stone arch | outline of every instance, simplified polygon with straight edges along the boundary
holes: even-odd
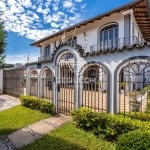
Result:
[[[28,72],[28,75],[31,76],[33,74],[38,74],[38,72],[35,68],[31,68]]]
[[[60,113],[67,115],[70,115],[70,113],[75,107],[76,98],[75,98],[77,94],[76,95],[77,88],[75,88],[77,83],[73,82],[76,80],[77,76],[76,72],[77,68],[76,64],[78,55],[74,48],[70,46],[62,46],[57,52],[55,55],[54,61],[55,60],[56,72],[56,93],[56,110],[59,114]]]
[[[80,71],[79,90],[80,88],[80,107],[87,107],[93,109],[93,110],[98,112],[100,111],[105,112],[109,112],[109,105],[110,88],[109,83],[110,79],[110,75],[109,71],[106,66],[99,62],[89,62],[82,67]]]
[[[51,101],[53,100],[53,86],[54,78],[52,69],[50,69],[50,68],[46,66],[45,68],[44,66],[40,72],[40,97]]]
[[[74,47],[67,45],[68,46],[63,46],[59,48],[55,54],[54,59],[55,61],[56,59],[55,64],[57,64],[61,56],[66,53],[71,53],[73,56],[75,61],[77,61],[77,58],[79,54],[78,54],[74,48]]]
[[[148,90],[150,82],[150,64],[149,57],[147,56],[135,56],[137,57],[132,57],[123,61],[123,62],[118,65],[115,71],[114,82],[115,80],[115,90],[114,99],[116,99],[114,106],[115,110],[113,111],[116,113],[122,114],[125,116],[128,114],[132,115],[137,113],[137,114],[141,115],[147,112],[149,102],[149,94]]]

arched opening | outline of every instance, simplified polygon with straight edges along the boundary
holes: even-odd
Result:
[[[33,69],[29,72],[30,82],[30,91],[29,92],[30,96],[36,96],[37,98],[38,94],[38,74],[36,70],[34,69]]]
[[[70,115],[70,113],[74,108],[74,102],[75,88],[74,90],[75,85],[74,81],[75,73],[75,66],[74,68],[75,63],[75,59],[73,54],[67,51],[61,53],[58,58],[57,65],[57,94],[58,92],[57,97],[58,107],[58,113],[61,113],[66,115]]]
[[[117,99],[118,99],[117,108],[119,114],[123,114],[124,116],[129,115],[136,117],[139,117],[143,115],[148,114],[150,113],[150,64],[148,59],[143,59],[139,57],[140,58],[135,58],[131,60],[129,60],[125,62],[119,67],[117,75]]]
[[[86,67],[85,68],[83,72],[82,82],[80,82],[80,87],[82,87],[82,95],[81,97],[82,101],[81,105],[82,107],[86,107],[90,108],[95,111],[98,112],[105,112],[107,111],[108,93],[108,74],[106,70],[102,65],[98,64],[91,64]]]
[[[118,35],[119,37],[118,28],[118,24],[116,23],[112,23],[107,25],[106,25],[99,30],[99,42],[98,46],[99,44],[99,49],[103,51],[103,50],[107,50],[110,49],[110,50],[114,49],[118,47]]]
[[[48,100],[52,101],[53,97],[53,76],[52,71],[48,68],[44,68],[41,74],[41,86],[40,87],[42,91],[41,92],[41,97]]]

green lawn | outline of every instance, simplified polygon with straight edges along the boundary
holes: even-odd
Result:
[[[85,132],[85,131],[75,128],[73,124],[72,123],[66,124],[60,128],[45,136],[44,136],[40,139],[30,145],[26,146],[20,150],[115,150],[115,145],[111,143],[105,141],[99,138],[96,138],[93,134]]]
[[[22,128],[38,121],[45,118],[49,117],[50,115],[43,113],[42,113],[38,111],[32,110],[28,108],[21,106],[16,106],[16,107],[0,112],[0,135],[6,135],[20,128]]]

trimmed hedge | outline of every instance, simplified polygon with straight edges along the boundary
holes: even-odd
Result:
[[[141,114],[140,112],[136,112],[136,115],[135,113],[131,113],[130,112],[129,117],[133,119],[137,119],[143,121],[150,121],[150,114],[146,111],[148,113],[143,113]],[[149,104],[148,103],[148,105],[149,105]]]
[[[147,132],[135,131],[131,131],[133,132],[129,132],[125,134],[124,134],[119,137],[117,142],[116,143],[116,150],[150,150],[150,132],[146,131]]]
[[[32,96],[26,96],[22,95],[18,98],[21,100],[21,104],[26,107],[33,109],[38,110],[44,113],[53,113],[53,104],[50,102],[43,99],[40,99],[36,97]]]
[[[92,131],[95,134],[99,136],[101,136],[108,140],[112,141],[117,140],[117,138],[121,135],[130,131],[133,131],[138,129],[142,130],[146,130],[150,129],[150,123],[146,122],[141,122],[141,121],[129,118],[125,118],[122,116],[112,115],[110,114],[93,112],[93,111],[87,108],[80,108],[82,109],[74,110],[72,113],[73,120],[77,123],[76,124],[78,127],[88,131]]]

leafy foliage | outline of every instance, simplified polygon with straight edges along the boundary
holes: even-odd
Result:
[[[5,57],[4,53],[6,46],[6,40],[7,34],[5,30],[4,31],[4,26],[2,21],[0,19],[0,67],[2,67],[5,63]]]
[[[20,98],[21,102],[22,105],[29,108],[36,110],[39,110],[44,113],[50,113],[50,115],[53,111],[53,104],[50,102],[43,99],[39,99],[39,98],[32,96],[26,96],[22,95],[18,98]]]
[[[116,150],[149,150],[150,148],[150,132],[146,131],[143,132],[139,131],[131,131],[133,132],[129,132],[120,136],[118,139],[117,143],[116,144]]]
[[[117,140],[117,138],[121,135],[130,131],[133,131],[137,129],[145,130],[150,129],[150,125],[148,122],[144,122],[137,120],[129,118],[124,118],[123,116],[111,115],[111,114],[92,112],[90,109],[86,108],[82,108],[78,110],[74,110],[72,113],[73,120],[75,121],[77,126],[87,131],[91,131],[98,136],[101,136],[108,140],[112,141]]]
[[[4,31],[4,26],[2,21],[0,19],[0,55],[3,54],[6,46],[6,39],[7,35],[5,29]]]

